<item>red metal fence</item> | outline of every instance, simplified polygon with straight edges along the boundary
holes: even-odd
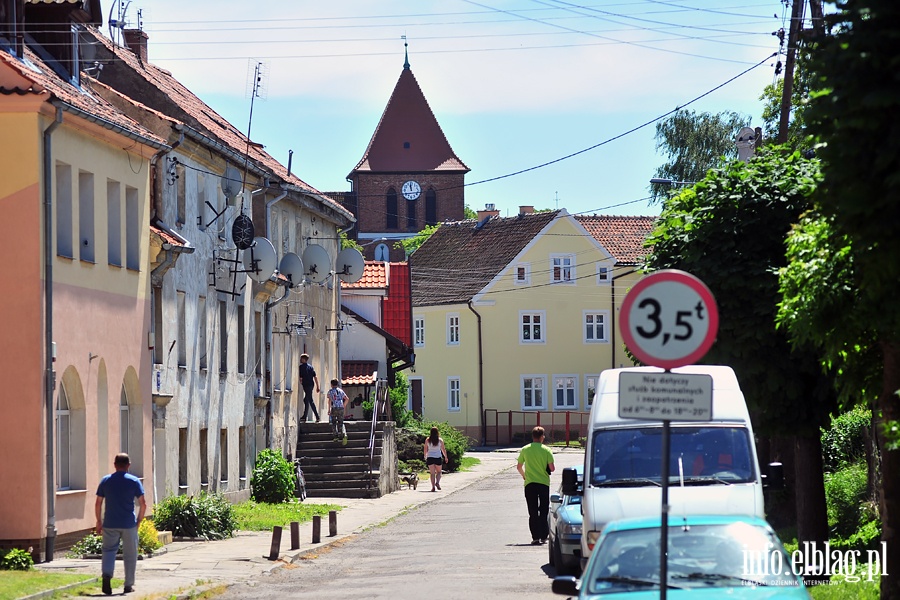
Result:
[[[567,446],[581,446],[581,439],[586,437],[589,421],[590,412],[558,411],[499,411],[487,408],[484,412],[485,434],[485,445],[492,446],[525,445],[531,442],[531,431],[537,425],[545,428],[545,444],[563,443]]]

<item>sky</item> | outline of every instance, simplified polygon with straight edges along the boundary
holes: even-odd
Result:
[[[680,107],[699,112],[738,112],[751,118],[753,126],[762,126],[760,93],[774,81],[780,43],[773,32],[788,27],[789,8],[774,0],[336,0],[329,1],[135,0],[126,6],[126,27],[141,27],[149,36],[149,60],[167,70],[285,166],[290,160],[292,172],[321,192],[350,190],[346,177],[362,157],[403,68],[405,50],[415,77],[455,153],[471,170],[466,177],[466,204],[475,211],[492,202],[503,216],[514,215],[521,204],[585,214],[656,215],[660,206],[648,203],[650,179],[667,158],[656,150],[655,124]],[[115,2],[112,15],[125,3]]]

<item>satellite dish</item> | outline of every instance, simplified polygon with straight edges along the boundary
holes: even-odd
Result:
[[[330,260],[327,252],[322,246],[316,245],[310,245],[304,251],[302,257],[302,263],[304,267],[304,275],[311,283],[322,283],[327,279],[330,273]]]
[[[365,265],[365,261],[361,253],[356,248],[348,247],[338,253],[336,261],[336,272],[342,282],[353,283],[359,281],[363,274]]]
[[[290,287],[292,288],[300,285],[303,279],[303,263],[300,257],[292,252],[284,254],[279,266],[279,272],[288,278],[291,282]]]
[[[254,226],[251,219],[246,214],[239,214],[235,219],[232,226],[232,240],[236,247],[241,250],[245,250],[251,247],[254,241]]]
[[[243,251],[243,255],[242,260],[244,268],[250,278],[258,282],[262,282],[266,281],[274,274],[277,263],[277,257],[275,249],[271,241],[264,237],[255,237],[252,246]]]
[[[232,200],[238,196],[242,189],[242,179],[240,171],[236,168],[230,165],[228,165],[221,179],[220,183],[222,191],[228,200]]]

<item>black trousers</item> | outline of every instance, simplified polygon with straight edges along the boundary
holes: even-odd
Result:
[[[545,540],[549,535],[549,528],[548,519],[550,490],[549,486],[538,483],[530,483],[524,486],[524,492],[528,509],[529,517],[529,526],[533,541],[536,539]]]
[[[319,416],[313,398],[313,386],[305,387],[303,387],[304,393],[304,410],[303,415],[299,418],[302,420],[306,419],[309,410],[312,409],[313,415],[318,422]]]

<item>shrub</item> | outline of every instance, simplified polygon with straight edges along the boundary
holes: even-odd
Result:
[[[139,552],[142,554],[151,554],[163,545],[159,540],[158,530],[156,528],[153,521],[145,518],[140,524],[138,531],[139,543]]]
[[[232,537],[236,526],[232,505],[220,494],[210,494],[202,492],[197,496],[170,496],[155,507],[154,522],[156,528],[171,531],[174,536],[184,537],[203,538],[212,540]]]
[[[102,554],[102,536],[92,533],[90,533],[80,540],[73,546],[69,550],[65,555],[69,558],[80,558],[85,555],[98,554]]]
[[[834,472],[865,457],[865,435],[871,424],[872,415],[870,410],[860,407],[856,407],[831,419],[831,425],[829,429],[823,430],[821,439],[824,465],[826,472]]]
[[[425,440],[429,435],[431,427],[435,426],[438,427],[440,437],[444,440],[445,447],[448,458],[448,462],[445,468],[449,471],[456,471],[459,469],[462,457],[471,445],[471,440],[457,429],[445,422],[429,421],[421,421],[414,419],[410,421],[408,428],[417,432],[419,436],[419,444],[424,444]]]
[[[417,473],[426,472],[428,469],[425,461],[418,459],[411,459],[404,461],[399,461],[398,468],[399,472],[413,472]]]
[[[251,479],[252,498],[258,502],[277,504],[284,502],[294,497],[295,487],[295,474],[293,466],[278,452],[272,449],[264,449],[257,456]]]
[[[13,570],[26,571],[32,569],[34,564],[31,554],[27,551],[22,549],[15,548],[10,550],[0,558],[0,569],[5,570]]]
[[[863,524],[862,520],[867,480],[867,470],[864,462],[858,462],[825,476],[825,492],[828,510],[828,523],[833,535],[844,538],[854,533]]]

